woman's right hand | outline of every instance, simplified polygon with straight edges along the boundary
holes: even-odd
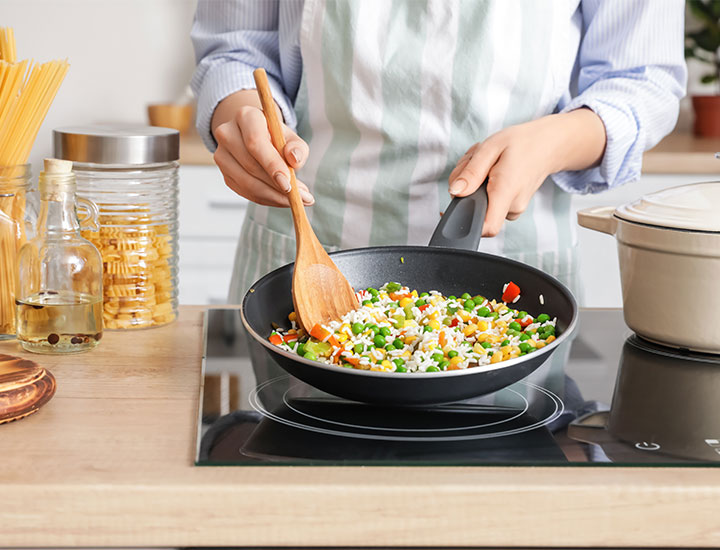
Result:
[[[290,177],[288,165],[297,170],[303,166],[309,154],[309,146],[286,125],[282,124],[286,143],[283,153],[285,161],[272,144],[266,121],[255,90],[242,90],[226,98],[217,105],[211,124],[213,133],[218,146],[213,158],[223,174],[226,185],[240,195],[261,205],[289,207],[288,194],[290,190]],[[296,180],[301,197],[305,205],[313,204],[314,200],[306,185],[300,181]]]

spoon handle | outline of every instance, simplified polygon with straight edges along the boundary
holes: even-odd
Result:
[[[265,70],[262,68],[258,68],[253,73],[259,97],[270,134],[272,142],[282,158],[285,159],[284,155],[285,139],[283,134],[282,127],[277,114],[276,105],[273,99],[272,94]],[[296,236],[299,240],[299,225],[305,226],[309,226],[309,223],[296,182],[295,172],[292,167],[288,166],[291,189],[289,193],[289,201],[292,214],[295,222]]]

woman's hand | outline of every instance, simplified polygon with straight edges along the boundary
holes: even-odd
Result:
[[[497,235],[501,229],[505,219],[514,220],[524,212],[534,194],[549,175],[562,170],[581,170],[597,165],[603,157],[606,141],[604,126],[599,116],[589,109],[583,108],[568,113],[549,115],[533,121],[509,127],[472,146],[459,161],[449,178],[450,194],[461,197],[472,194],[488,178],[488,208],[483,228],[483,237],[491,237]]]
[[[219,103],[213,115],[211,126],[213,134],[218,144],[214,159],[223,174],[226,184],[235,192],[251,201],[264,205],[289,207],[288,194],[290,190],[290,176],[287,165],[298,170],[305,162],[309,153],[308,145],[289,128],[283,124],[283,129],[286,142],[282,157],[277,151],[272,143],[265,119],[255,90],[243,90],[231,95]],[[297,180],[298,189],[304,204],[309,205],[314,204],[314,199],[305,184]]]

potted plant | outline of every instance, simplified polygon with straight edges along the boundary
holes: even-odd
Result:
[[[695,21],[686,31],[685,54],[686,59],[694,59],[708,66],[708,70],[700,78],[701,84],[714,84],[716,93],[712,95],[692,95],[692,102],[695,113],[694,131],[696,135],[707,137],[720,137],[720,97],[717,93],[720,86],[720,0],[688,0],[687,5]]]

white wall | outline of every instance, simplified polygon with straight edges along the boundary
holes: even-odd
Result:
[[[37,175],[41,160],[52,152],[51,132],[54,127],[101,122],[125,122],[146,123],[146,104],[172,100],[181,94],[189,81],[194,67],[194,56],[189,36],[196,0],[0,0],[0,25],[14,27],[19,59],[32,58],[39,61],[68,57],[71,67],[39,133],[31,157],[33,172]]]

